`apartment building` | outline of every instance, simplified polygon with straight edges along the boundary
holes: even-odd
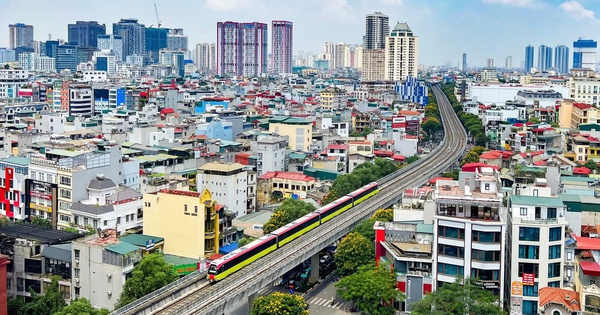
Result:
[[[600,77],[593,71],[589,69],[573,69],[567,83],[570,93],[569,97],[576,102],[587,103],[596,106],[600,105]]]
[[[55,149],[47,152],[45,158],[35,157],[31,158],[31,163],[29,167],[29,179],[26,183],[24,201],[30,207],[25,209],[25,215],[39,216],[43,218],[52,220],[54,226],[60,228],[70,227],[72,222],[72,215],[69,209],[74,202],[80,201],[88,198],[88,191],[79,187],[85,187],[100,174],[118,183],[122,182],[122,174],[121,163],[122,155],[121,146],[107,142],[98,143],[95,151],[71,151]]]
[[[312,139],[313,125],[311,121],[306,120],[293,117],[278,116],[269,119],[269,132],[288,137],[288,145],[292,150],[309,151]]]
[[[199,191],[206,189],[212,193],[212,197],[215,201],[224,206],[226,210],[233,212],[237,216],[241,216],[247,214],[248,210],[248,172],[245,165],[237,163],[230,163],[210,162],[198,168],[197,177],[197,186]]]
[[[515,309],[515,304],[521,305],[522,314],[527,315],[538,314],[540,298],[539,289],[546,287],[563,287],[564,273],[565,231],[567,223],[565,217],[567,209],[561,199],[551,193],[551,189],[545,179],[537,179],[535,183],[530,186],[523,187],[523,184],[517,184],[515,194],[509,197],[508,204],[508,226],[506,256],[506,270],[504,283],[505,289],[504,293],[506,301],[510,300],[510,307]]]
[[[285,157],[288,144],[288,140],[284,137],[274,136],[269,136],[263,137],[259,136],[256,141],[251,143],[251,151],[256,152],[257,160],[257,166],[256,170],[259,176],[263,175],[269,171],[281,171],[285,170],[286,161]]]
[[[142,194],[127,187],[122,187],[101,175],[97,175],[97,178],[90,181],[87,187],[88,198],[74,203],[70,207],[71,216],[70,221],[73,227],[77,228],[83,231],[87,230],[91,227],[96,231],[98,228],[105,229],[111,228],[116,230],[118,235],[124,234],[128,229],[142,226],[143,210]]]
[[[4,159],[0,159],[0,214],[12,220],[22,220],[27,218],[26,213],[27,206],[24,199],[25,194],[26,182],[29,176],[29,169],[30,159],[21,157],[12,156]]]
[[[579,293],[579,299],[581,306],[582,315],[588,315],[600,313],[600,239],[596,238],[574,236],[576,249],[575,264],[576,266],[574,274],[567,276],[573,276],[574,280],[574,285],[575,291]]]
[[[308,191],[314,189],[316,178],[295,172],[268,172],[258,178],[257,195],[257,203],[260,205],[265,205],[270,204],[272,200],[280,200],[284,198],[306,199]]]
[[[164,253],[195,259],[208,257],[219,252],[219,239],[221,231],[219,231],[220,210],[221,208],[213,198],[211,192],[206,189],[201,193],[178,190],[164,189],[158,192],[150,194],[144,194],[144,218],[143,225],[144,233],[160,237],[165,240]]]
[[[347,107],[348,95],[346,91],[341,89],[333,88],[328,88],[320,93],[320,106],[323,111],[329,111],[343,109]]]
[[[458,181],[448,180],[438,180],[432,197],[435,203],[434,230],[437,236],[434,240],[433,257],[435,267],[433,271],[433,285],[434,289],[441,287],[445,283],[453,283],[457,278],[462,279],[470,277],[479,278],[483,288],[492,292],[501,302],[505,289],[502,285],[504,277],[504,259],[506,230],[503,212],[503,203],[498,172],[491,168],[482,165],[474,168],[464,167],[460,173]]]

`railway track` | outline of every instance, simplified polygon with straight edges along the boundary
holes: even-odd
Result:
[[[446,97],[438,86],[431,87],[437,99],[445,132],[445,137],[441,144],[425,159],[418,160],[410,166],[387,176],[379,180],[380,188],[380,193],[344,213],[309,232],[282,248],[253,263],[223,280],[213,285],[208,285],[206,280],[198,278],[195,288],[182,293],[173,287],[173,292],[164,291],[163,296],[178,295],[177,299],[154,308],[140,303],[135,307],[123,312],[116,311],[110,314],[138,314],[141,309],[146,306],[144,314],[219,314],[226,308],[224,304],[238,293],[252,288],[253,283],[261,277],[286,267],[290,262],[298,259],[306,252],[314,249],[316,245],[325,240],[334,239],[339,229],[355,226],[363,219],[369,216],[377,209],[387,206],[392,202],[407,188],[423,184],[431,177],[436,175],[455,162],[465,151],[467,136],[463,127]],[[148,303],[154,303],[148,299]]]

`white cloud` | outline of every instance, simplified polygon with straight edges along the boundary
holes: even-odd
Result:
[[[381,2],[385,5],[402,5],[404,2],[404,0],[381,0]]]
[[[485,3],[490,4],[498,4],[511,6],[520,7],[530,7],[534,5],[534,0],[481,0]]]
[[[210,10],[217,11],[232,11],[249,8],[253,6],[254,1],[246,0],[205,0],[205,4]]]
[[[572,16],[576,18],[584,19],[588,19],[595,20],[595,12],[591,10],[587,9],[581,4],[577,1],[568,1],[561,4],[560,8]]]

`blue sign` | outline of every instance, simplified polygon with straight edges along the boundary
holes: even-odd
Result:
[[[153,248],[155,244],[154,245],[154,241],[153,239],[149,239],[151,240],[146,241],[146,250],[149,250]]]
[[[292,288],[290,288],[289,291],[290,294],[293,294],[294,293],[294,289]]]

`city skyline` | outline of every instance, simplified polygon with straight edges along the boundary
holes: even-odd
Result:
[[[322,52],[323,43],[327,41],[361,45],[364,32],[365,15],[380,11],[389,16],[391,25],[406,21],[421,40],[420,58],[421,64],[458,66],[463,51],[469,55],[468,64],[474,67],[485,65],[486,59],[504,60],[508,55],[514,56],[513,65],[520,65],[524,60],[523,47],[530,44],[536,47],[543,45],[554,47],[561,44],[572,48],[572,42],[580,37],[598,41],[600,37],[593,31],[600,26],[600,21],[596,16],[596,11],[600,12],[600,2],[590,0],[574,1],[540,0],[473,0],[457,2],[434,0],[425,2],[414,0],[333,0],[325,2],[314,0],[299,1],[251,0],[208,0],[176,6],[164,0],[157,0],[158,13],[163,28],[182,28],[189,37],[189,48],[198,43],[216,43],[216,26],[218,21],[236,21],[269,23],[273,20],[287,20],[294,23],[294,55],[301,51],[311,51],[315,54]],[[56,9],[56,4],[42,1],[32,1],[33,10],[14,2],[5,3],[0,16],[5,31],[0,33],[0,47],[9,47],[8,24],[19,23],[34,25],[34,40],[45,41],[51,33],[53,39],[68,39],[68,24],[78,21],[96,21],[107,26],[107,33],[112,33],[112,24],[123,18],[136,18],[147,27],[158,24],[152,4],[141,1],[91,3],[66,0],[61,2],[61,19],[54,19],[46,13]],[[553,20],[549,25],[543,25],[537,22],[544,19]],[[107,7],[120,9],[106,11]]]

